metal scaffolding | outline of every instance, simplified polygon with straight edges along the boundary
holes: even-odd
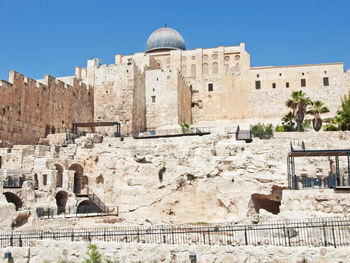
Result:
[[[310,187],[313,185],[321,187],[323,182],[323,186],[327,188],[342,189],[350,189],[350,149],[324,150],[306,150],[304,146],[302,150],[295,150],[291,143],[291,150],[288,154],[287,159],[288,187],[289,189],[293,189],[298,190],[300,185],[298,183],[300,178],[296,175],[295,168],[295,158],[300,157],[335,157],[335,174],[332,174],[323,180],[320,178],[303,178],[302,183],[303,186]],[[347,183],[345,177],[340,175],[339,158],[339,157],[347,157]]]

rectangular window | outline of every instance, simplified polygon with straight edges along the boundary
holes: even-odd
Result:
[[[275,89],[276,87],[276,83],[272,83],[272,88]]]
[[[289,82],[286,82],[286,88],[289,88]]]
[[[43,174],[43,185],[46,186],[47,184],[47,174]]]
[[[152,100],[152,103],[155,103],[155,96],[151,96]]]
[[[324,77],[323,80],[323,86],[329,86],[329,78],[328,77]]]
[[[261,87],[261,82],[259,81],[255,81],[255,87],[256,89],[260,89]]]
[[[306,87],[306,79],[301,79],[301,87]]]
[[[213,91],[213,85],[214,84],[210,83],[208,85],[208,91]]]

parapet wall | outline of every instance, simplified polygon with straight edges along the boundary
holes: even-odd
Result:
[[[33,144],[37,143],[38,139],[49,133],[61,132],[65,130],[71,130],[71,122],[80,122],[91,121],[93,116],[93,89],[80,82],[76,79],[73,80],[73,85],[71,86],[53,77],[48,75],[40,82],[24,76],[17,72],[11,71],[9,75],[9,82],[0,79],[0,139],[6,141],[16,144]]]

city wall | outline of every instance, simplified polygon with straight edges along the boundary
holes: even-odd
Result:
[[[87,86],[76,79],[73,79],[73,85],[68,85],[61,81],[48,75],[40,82],[24,76],[12,70],[9,75],[9,82],[0,79],[0,139],[6,141],[16,144],[36,144],[40,138],[50,133],[69,131],[72,127],[71,122],[77,122],[92,121],[93,111],[93,102],[94,94],[93,89]]]

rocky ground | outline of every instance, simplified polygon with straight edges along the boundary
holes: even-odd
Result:
[[[212,135],[171,138],[137,140],[130,138],[116,138],[89,136],[76,140],[76,144],[61,147],[58,138],[54,138],[55,145],[43,146],[15,146],[10,154],[3,155],[5,169],[23,169],[41,172],[49,168],[55,163],[62,164],[66,171],[73,162],[80,164],[89,180],[89,187],[110,207],[119,207],[119,215],[115,216],[73,219],[39,220],[33,215],[29,217],[28,222],[17,229],[26,229],[82,227],[113,226],[117,224],[141,224],[214,222],[263,220],[293,217],[300,206],[301,215],[342,215],[348,211],[342,208],[347,206],[347,193],[343,194],[340,201],[335,202],[340,204],[340,209],[329,210],[329,206],[334,206],[334,202],[324,202],[322,206],[312,203],[303,206],[292,202],[293,193],[299,201],[303,192],[292,191],[284,201],[283,190],[287,188],[287,157],[291,142],[297,149],[304,142],[307,149],[326,149],[349,148],[350,133],[340,132],[276,133],[273,138],[266,140],[255,138],[251,144],[235,140],[234,135],[219,132]],[[330,161],[325,158],[304,158],[296,161],[297,174],[327,176],[330,169]],[[56,206],[55,194],[58,190],[53,187],[40,192],[27,189],[23,197],[25,205],[29,208],[35,208],[36,203],[46,204],[52,207]],[[70,204],[76,202],[72,190],[67,189]],[[341,171],[346,172],[346,158],[340,159]],[[309,198],[314,198],[319,190],[307,190],[313,191]],[[2,210],[9,205],[1,198]],[[340,197],[332,194],[326,195],[332,200]],[[2,222],[8,221],[8,216],[2,216]]]

